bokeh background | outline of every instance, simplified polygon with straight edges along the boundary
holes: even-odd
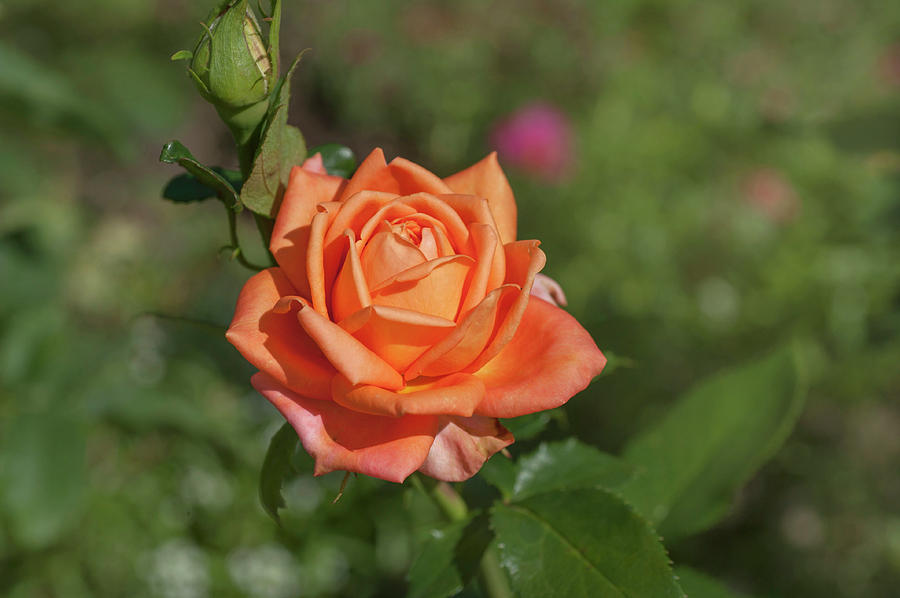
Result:
[[[798,334],[812,341],[819,359],[804,415],[784,448],[741,492],[729,517],[712,531],[668,547],[674,561],[698,567],[753,597],[895,597],[900,574],[900,4],[878,0],[608,0],[384,1],[310,0],[285,3],[284,55],[311,47],[294,81],[291,118],[311,144],[342,142],[363,156],[375,145],[449,175],[499,146],[520,206],[520,238],[542,238],[550,275],[563,283],[573,312],[611,357],[608,372],[551,419],[544,438],[573,434],[611,453],[708,373],[752,359]],[[193,45],[209,3],[180,0],[6,0],[0,6],[0,594],[10,598],[400,596],[410,560],[436,513],[406,488],[358,477],[334,506],[341,475],[299,475],[287,485],[283,528],[276,527],[258,505],[256,485],[265,445],[281,420],[248,383],[251,370],[221,336],[247,271],[216,253],[227,241],[225,217],[218,202],[174,206],[159,191],[177,169],[156,162],[162,143],[178,137],[205,163],[236,166],[228,135],[170,54]],[[249,221],[241,228],[250,255],[260,256]],[[310,473],[310,461],[298,453],[297,468]],[[511,447],[517,453],[535,446],[533,439]]]

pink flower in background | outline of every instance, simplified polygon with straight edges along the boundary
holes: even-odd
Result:
[[[798,200],[792,185],[778,170],[771,168],[759,168],[751,173],[743,182],[743,192],[745,200],[770,220],[774,222],[785,222],[791,220],[796,214],[798,206]]]
[[[550,181],[561,181],[571,171],[574,156],[572,127],[566,115],[554,106],[544,103],[534,103],[519,109],[495,125],[490,137],[491,145],[497,149],[501,159],[506,164],[531,173],[539,178]]]

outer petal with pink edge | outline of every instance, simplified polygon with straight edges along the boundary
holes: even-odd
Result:
[[[464,481],[477,473],[488,458],[514,441],[513,436],[494,418],[474,416],[469,418],[457,417],[443,418],[441,430],[436,436],[427,458],[420,471],[429,476],[449,482]]]
[[[331,402],[308,399],[286,389],[265,373],[257,373],[251,380],[253,386],[269,400],[284,416],[297,432],[306,451],[316,459],[315,476],[338,470],[352,471],[401,484],[407,476],[421,467],[428,455],[438,428],[438,418],[430,416],[408,416],[401,418],[382,417],[353,412]]]
[[[273,309],[282,297],[297,293],[280,268],[271,268],[255,274],[245,284],[239,296],[234,317],[226,334],[227,338],[251,364],[268,374],[282,384],[309,397],[329,401],[331,394],[331,380],[337,372],[327,360],[313,340],[304,332],[295,315],[290,313],[278,313]]]
[[[506,244],[516,240],[517,220],[517,210],[513,193],[508,181],[499,164],[496,152],[493,152],[479,162],[462,171],[444,179],[445,183],[456,193],[474,195],[487,199],[499,230],[502,244]]]
[[[493,417],[510,418],[558,407],[582,390],[603,370],[606,360],[587,331],[568,313],[536,297],[531,297],[515,335],[500,353],[475,373],[486,385],[486,396],[476,410],[477,414]]]

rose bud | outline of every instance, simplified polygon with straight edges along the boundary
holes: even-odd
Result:
[[[193,52],[183,51],[174,54],[173,59],[190,59],[188,74],[195,82],[202,96],[215,106],[220,115],[232,130],[239,143],[244,141],[239,134],[254,130],[266,113],[268,99],[277,78],[277,62],[272,45],[266,46],[256,16],[249,7],[247,0],[232,1],[224,3],[208,17],[204,31]],[[269,30],[270,41],[277,36],[277,31]]]
[[[415,470],[444,481],[462,481],[474,475],[489,457],[515,440],[497,419],[516,417],[561,406],[599,374],[606,360],[586,330],[572,316],[554,304],[565,300],[553,280],[537,276],[546,260],[537,240],[517,240],[515,198],[495,155],[444,179],[401,157],[387,163],[378,148],[367,157],[349,180],[324,173],[318,160],[293,168],[269,246],[278,264],[253,276],[242,289],[226,338],[260,371],[250,381],[293,425],[307,451],[316,459],[315,475],[343,469],[399,483]]]

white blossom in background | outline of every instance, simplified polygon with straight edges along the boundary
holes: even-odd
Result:
[[[720,326],[727,326],[732,324],[738,316],[740,305],[740,297],[732,285],[723,278],[715,277],[710,277],[700,283],[697,293],[698,306],[702,314],[713,324]]]
[[[183,476],[181,482],[181,496],[189,504],[196,505],[214,510],[221,510],[231,504],[233,497],[233,490],[227,478],[218,472],[192,466]]]
[[[151,552],[142,556],[138,563],[138,570],[149,586],[152,595],[162,598],[206,598],[209,594],[210,578],[206,554],[200,549],[181,537],[166,542]]]
[[[300,476],[286,484],[283,489],[283,494],[288,510],[303,514],[310,514],[321,504],[323,496],[323,491],[317,480],[311,476]]]
[[[309,589],[303,595],[317,596],[323,593],[329,593],[337,591],[346,583],[349,572],[349,565],[345,556],[340,550],[332,546],[322,546],[316,548],[311,554],[306,564],[309,575]]]
[[[268,544],[253,548],[245,547],[237,549],[229,555],[227,563],[229,575],[237,587],[253,598],[294,598],[302,593],[301,580],[301,568],[291,554],[282,546],[275,544]]]
[[[166,365],[162,352],[162,347],[165,340],[165,333],[156,321],[150,317],[143,317],[136,320],[132,326],[130,342],[130,348],[129,371],[133,379],[141,386],[151,387],[160,382],[165,374]]]

